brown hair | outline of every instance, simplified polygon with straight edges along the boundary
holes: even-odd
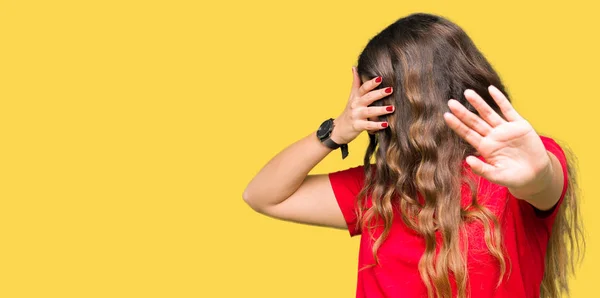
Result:
[[[468,296],[466,258],[467,240],[464,236],[464,222],[477,221],[483,225],[485,242],[490,253],[499,263],[501,273],[498,286],[502,281],[507,269],[500,227],[494,214],[478,202],[473,179],[459,173],[464,159],[475,152],[474,148],[449,129],[443,119],[443,113],[448,111],[447,102],[450,98],[456,99],[472,112],[478,114],[463,95],[464,90],[473,89],[495,110],[501,115],[499,108],[488,92],[488,86],[493,85],[509,97],[498,75],[465,32],[455,24],[440,16],[417,12],[396,21],[371,39],[359,57],[357,69],[361,77],[369,79],[382,75],[383,81],[378,88],[393,86],[394,93],[373,105],[395,105],[395,113],[380,117],[389,123],[389,128],[369,135],[370,141],[364,160],[366,181],[357,201],[359,226],[375,229],[377,223],[383,222],[383,229],[380,235],[373,237],[373,255],[378,265],[377,251],[390,232],[394,210],[398,210],[403,222],[424,238],[426,247],[419,263],[419,272],[428,290],[429,297],[452,297],[450,274],[455,278],[459,298]],[[542,297],[559,297],[561,291],[568,292],[568,268],[573,273],[573,253],[578,251],[582,236],[580,219],[576,202],[576,185],[574,172],[570,166],[569,189],[556,218],[548,245],[546,260],[546,269],[541,289]],[[461,186],[467,182],[471,189],[470,205],[463,209],[460,204]],[[436,230],[442,235],[441,247],[436,255]],[[367,196],[371,197],[371,207],[367,203]]]

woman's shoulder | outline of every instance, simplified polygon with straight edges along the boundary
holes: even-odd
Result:
[[[375,172],[375,166],[374,164],[370,164],[366,166],[364,165],[358,165],[350,167],[345,169],[332,172],[328,175],[335,175],[351,177],[358,179],[364,179],[364,178],[366,174],[366,167],[372,171],[373,172]]]
[[[375,177],[376,172],[376,168],[374,164],[369,164],[367,165],[359,165],[350,167],[343,170],[339,170],[334,172],[329,173],[329,178],[332,186],[334,190],[342,188],[349,190],[352,194],[356,195],[362,190],[365,185],[366,177],[367,173],[367,169],[371,171],[372,177]]]

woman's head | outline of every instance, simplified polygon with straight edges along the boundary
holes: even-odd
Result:
[[[426,248],[419,264],[420,275],[428,288],[430,297],[451,297],[450,275],[454,276],[459,292],[459,297],[465,297],[467,281],[465,250],[468,244],[463,236],[465,222],[477,221],[484,226],[486,244],[490,253],[498,262],[501,272],[500,282],[507,271],[500,230],[496,217],[485,207],[478,203],[473,180],[463,172],[463,160],[468,155],[475,154],[474,148],[464,141],[446,125],[442,114],[450,110],[447,105],[448,99],[455,99],[472,112],[478,114],[462,93],[467,89],[475,90],[501,116],[500,110],[488,91],[488,86],[493,85],[509,98],[508,93],[496,72],[464,31],[454,23],[442,17],[430,14],[416,13],[397,20],[370,40],[358,59],[357,70],[363,82],[381,75],[383,80],[379,88],[394,87],[394,93],[372,105],[395,105],[395,112],[381,117],[379,121],[388,121],[389,128],[369,135],[370,143],[364,159],[366,182],[358,201],[359,222],[368,227],[383,220],[384,229],[374,237],[373,253],[377,262],[376,252],[389,233],[393,215],[399,215],[406,224],[425,238]],[[472,187],[470,205],[466,207],[461,206],[461,186],[466,182]],[[554,293],[558,291],[556,284],[550,285],[549,279],[553,279],[562,272],[558,270],[545,275],[546,292]],[[436,247],[436,230],[442,237],[441,247]],[[375,157],[374,174],[369,165]],[[371,196],[372,205],[367,204],[367,193]],[[563,240],[551,242],[564,244]]]
[[[383,80],[379,88],[394,86],[394,94],[374,104],[377,105],[394,104],[397,111],[389,120],[391,125],[396,124],[395,130],[405,129],[407,125],[397,125],[410,123],[413,113],[414,104],[426,110],[432,116],[436,116],[446,110],[448,99],[453,98],[458,100],[472,111],[476,112],[462,95],[466,89],[472,89],[482,96],[491,107],[499,111],[495,102],[488,93],[488,85],[494,85],[505,94],[507,93],[498,75],[468,36],[459,26],[440,16],[422,13],[416,13],[399,19],[372,38],[359,56],[357,70],[363,82],[381,75]],[[412,102],[417,96],[421,102]]]

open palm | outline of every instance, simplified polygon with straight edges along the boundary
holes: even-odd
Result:
[[[539,136],[528,122],[519,115],[502,92],[493,86],[489,86],[489,93],[501,109],[504,119],[499,115],[473,90],[466,90],[464,94],[467,99],[475,108],[478,112],[479,116],[471,112],[456,100],[452,99],[447,103],[452,113],[445,113],[444,117],[448,126],[475,148],[483,158],[482,160],[474,156],[468,156],[466,161],[475,173],[494,183],[511,188],[518,188],[526,186],[533,182],[540,173],[548,169],[550,158]]]

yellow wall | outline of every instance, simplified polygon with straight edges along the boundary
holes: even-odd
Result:
[[[350,239],[346,232],[282,222],[259,215],[244,204],[240,195],[247,183],[263,164],[287,145],[313,131],[325,118],[337,116],[344,106],[351,84],[351,67],[369,39],[398,18],[419,11],[443,14],[463,27],[500,73],[519,111],[541,133],[569,143],[580,159],[583,214],[588,234],[588,254],[573,285],[574,297],[597,297],[597,268],[600,264],[599,242],[593,235],[600,226],[597,174],[600,164],[597,156],[599,92],[598,5],[591,1],[537,2],[429,1],[213,1],[6,1],[0,2],[0,256],[0,297],[352,297],[355,291],[358,238]],[[336,151],[313,171],[319,174],[360,164],[367,139],[363,134],[350,147],[351,156],[343,162]]]

